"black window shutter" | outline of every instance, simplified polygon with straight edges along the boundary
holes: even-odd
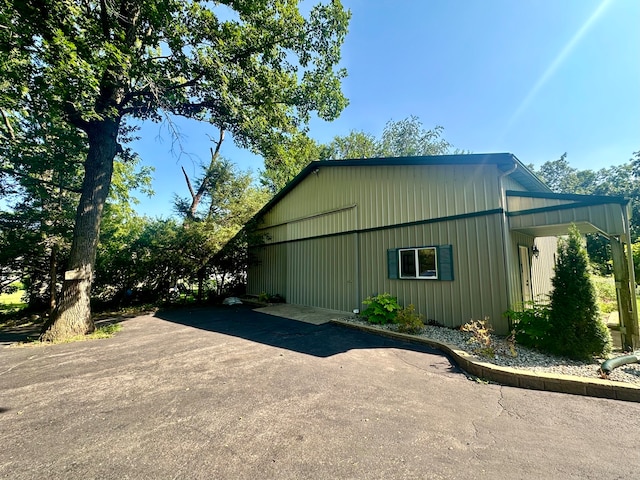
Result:
[[[438,247],[438,279],[442,281],[450,281],[454,280],[453,260],[452,249],[452,245],[444,245]]]
[[[399,277],[398,253],[398,249],[387,249],[388,273],[388,279],[398,279]]]

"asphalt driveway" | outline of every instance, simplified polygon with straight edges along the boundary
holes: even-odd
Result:
[[[21,479],[336,479],[340,478],[517,479],[545,478],[572,479],[640,479],[640,404],[489,385],[467,378],[444,355],[429,349],[331,325],[313,325],[262,314],[243,306],[237,307],[169,311],[125,320],[121,331],[112,339],[42,347],[0,348],[0,478]]]

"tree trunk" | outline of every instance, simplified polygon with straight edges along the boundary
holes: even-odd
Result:
[[[95,328],[91,315],[90,304],[90,294],[103,208],[108,195],[113,171],[113,161],[118,149],[117,137],[120,119],[116,118],[92,122],[85,127],[89,142],[89,149],[86,161],[81,197],[77,210],[69,261],[69,269],[66,273],[61,294],[55,310],[43,327],[40,339],[44,341],[56,341],[92,332]]]
[[[49,311],[51,314],[54,310],[56,305],[57,268],[57,258],[58,246],[57,241],[54,241],[51,248],[50,265],[50,306]]]
[[[197,273],[198,281],[198,286],[197,301],[198,303],[202,303],[203,299],[204,281],[206,272],[206,266],[205,268],[204,266],[199,269]]]

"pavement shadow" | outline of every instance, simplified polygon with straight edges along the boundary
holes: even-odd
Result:
[[[319,357],[327,357],[355,349],[396,348],[444,356],[450,360],[452,371],[461,372],[452,360],[443,352],[427,345],[411,343],[392,339],[366,332],[351,329],[328,323],[316,325],[257,312],[247,305],[237,305],[188,309],[162,310],[155,313],[155,317],[172,322],[205,330],[225,334],[268,345]]]
[[[40,335],[42,328],[42,323],[29,323],[24,325],[6,326],[0,328],[0,346],[8,346],[13,344],[29,342],[37,340]],[[138,314],[115,314],[113,315],[102,315],[94,319],[95,326],[98,327],[114,323],[121,323],[136,317]]]
[[[29,325],[23,326],[7,327],[0,329],[0,346],[5,346],[21,342],[26,342],[34,339],[38,337],[41,329],[41,325]]]

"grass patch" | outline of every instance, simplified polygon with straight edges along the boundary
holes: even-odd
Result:
[[[59,342],[53,342],[56,343],[70,343],[78,341],[83,341],[101,339],[109,338],[115,335],[123,327],[118,323],[113,323],[97,327],[95,331],[89,334],[85,335],[81,335],[69,338]]]
[[[42,342],[35,337],[24,342],[20,342],[11,345],[16,347],[35,346],[41,346],[57,344],[64,344],[76,342],[103,339],[113,337],[122,327],[120,323],[111,323],[97,327],[95,331],[86,335],[80,335],[68,338],[60,341],[52,342]]]
[[[27,303],[23,302],[24,290],[18,290],[12,293],[6,293],[0,294],[0,313],[13,313],[21,310],[27,307]]]

